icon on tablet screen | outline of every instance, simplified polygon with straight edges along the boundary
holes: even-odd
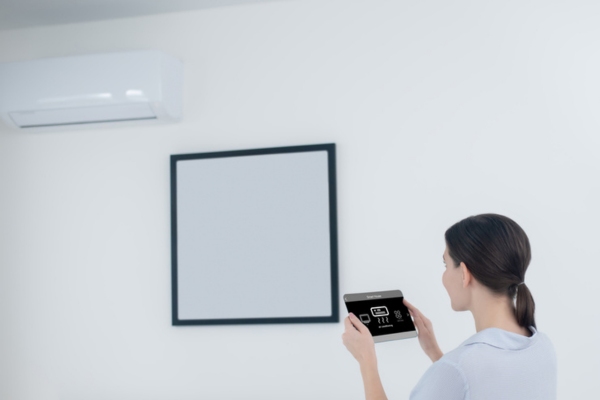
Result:
[[[388,310],[386,306],[381,306],[379,307],[372,307],[371,310],[372,315],[376,317],[380,317],[389,315]]]

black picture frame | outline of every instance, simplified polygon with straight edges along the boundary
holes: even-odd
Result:
[[[270,324],[305,323],[339,323],[338,253],[337,210],[336,175],[336,148],[334,143],[266,148],[198,153],[170,155],[171,210],[171,280],[172,302],[172,326],[200,325]],[[278,317],[220,318],[198,318],[192,319],[180,318],[179,312],[178,263],[178,218],[183,218],[178,213],[178,167],[191,160],[226,159],[232,159],[237,157],[314,152],[323,152],[327,153],[327,170],[328,194],[329,252],[330,258],[329,269],[331,286],[330,291],[330,299],[331,315]],[[310,292],[305,294],[310,297]]]

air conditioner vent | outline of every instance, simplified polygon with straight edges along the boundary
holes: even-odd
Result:
[[[125,105],[72,108],[46,110],[11,112],[10,116],[14,123],[21,128],[26,128],[47,127],[64,125],[89,124],[128,121],[155,119],[157,118],[148,104],[127,104]]]

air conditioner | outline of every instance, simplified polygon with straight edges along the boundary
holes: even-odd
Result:
[[[133,121],[169,122],[180,120],[182,112],[182,63],[175,58],[157,50],[138,51],[51,58],[0,64],[0,114],[7,125],[24,130],[52,130],[93,126],[119,125]]]

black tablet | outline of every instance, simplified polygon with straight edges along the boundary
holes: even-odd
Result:
[[[415,337],[417,336],[416,329],[407,308],[403,303],[403,293],[399,290],[347,294],[343,295],[347,310],[357,316],[369,330],[373,336],[374,342],[380,342]]]

